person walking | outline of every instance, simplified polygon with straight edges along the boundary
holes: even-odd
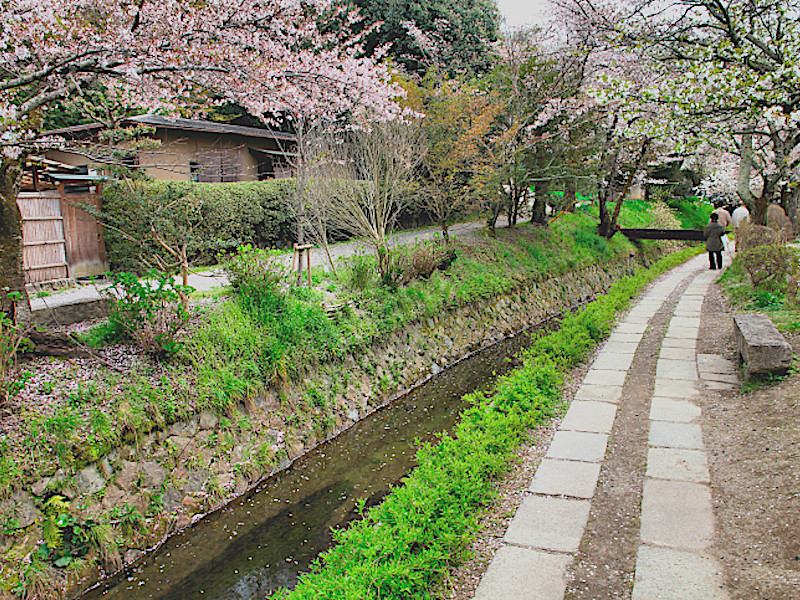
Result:
[[[725,228],[719,222],[719,215],[715,212],[710,215],[710,223],[703,229],[703,234],[706,241],[705,243],[709,256],[710,270],[722,269],[722,251],[724,247],[721,237],[725,234]]]
[[[712,214],[717,214],[719,224],[724,228],[728,227],[731,223],[732,217],[722,202],[719,202],[716,207]]]
[[[735,231],[745,223],[750,221],[750,214],[744,202],[740,200],[739,206],[733,211],[731,219],[731,223]]]

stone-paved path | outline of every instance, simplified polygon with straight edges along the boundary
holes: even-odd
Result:
[[[607,449],[618,434],[614,427],[625,384],[636,352],[656,312],[673,307],[667,300],[682,289],[661,343],[650,395],[649,410],[638,413],[649,433],[640,440],[646,461],[644,476],[638,480],[642,488],[638,540],[632,590],[613,590],[608,597],[627,597],[636,600],[725,600],[729,597],[722,588],[721,568],[708,552],[714,541],[714,524],[708,466],[699,419],[701,412],[694,400],[703,389],[721,389],[739,384],[734,365],[720,356],[696,354],[702,301],[718,272],[708,270],[706,255],[701,255],[657,280],[617,326],[592,364],[581,385],[505,534],[504,543],[493,559],[476,592],[475,600],[563,600],[568,583],[568,574],[580,551]],[[586,569],[576,575],[587,578]]]

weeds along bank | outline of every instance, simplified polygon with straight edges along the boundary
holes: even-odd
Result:
[[[574,303],[607,290],[613,282],[633,272],[648,256],[631,256],[633,248],[623,239],[601,240],[593,234],[594,221],[582,215],[570,215],[549,229],[524,227],[459,245],[446,271],[428,272],[426,278],[387,288],[376,281],[366,258],[355,262],[341,284],[318,281],[319,287],[348,305],[334,320],[325,315],[318,292],[295,288],[285,291],[257,252],[246,251],[230,266],[235,289],[231,296],[207,301],[193,313],[186,333],[161,362],[133,353],[126,343],[103,344],[113,333],[108,325],[89,334],[106,360],[82,359],[32,362],[25,365],[10,415],[4,418],[0,478],[3,488],[0,587],[20,595],[57,597],[63,590],[136,558],[144,548],[250,487],[254,482],[373,411],[393,395],[463,355]],[[399,254],[394,264],[410,266],[431,262],[410,249]]]

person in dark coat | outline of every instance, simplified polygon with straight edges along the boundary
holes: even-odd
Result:
[[[710,223],[704,228],[703,232],[706,246],[709,256],[710,269],[714,270],[718,269],[722,269],[722,251],[724,247],[721,237],[725,234],[725,228],[719,222],[719,215],[713,212],[710,216]]]

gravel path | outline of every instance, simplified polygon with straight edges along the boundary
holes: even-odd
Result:
[[[101,290],[109,284],[102,282],[85,285],[40,298],[32,296],[30,300],[31,310],[35,312],[61,306],[96,301],[102,298]],[[395,233],[390,238],[389,242],[391,247],[431,240],[441,237],[441,230],[437,226],[422,229]],[[227,278],[221,270],[214,269],[207,272],[191,273],[189,277],[189,285],[197,291],[206,291],[228,284]],[[360,239],[330,246],[332,258],[337,262],[344,258],[370,251],[370,245]],[[448,229],[452,237],[465,237],[485,228],[485,221],[473,221],[453,225]],[[326,265],[328,260],[323,248],[313,248],[311,252],[311,265],[314,267]],[[283,264],[289,269],[293,256],[287,253],[281,257]],[[501,228],[507,225],[502,216],[498,221],[497,227]]]

